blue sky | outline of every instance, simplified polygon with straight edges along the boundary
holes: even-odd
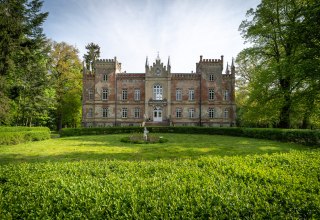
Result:
[[[238,30],[241,21],[245,19],[246,11],[257,6],[260,1],[254,0],[127,0],[44,0],[43,11],[49,12],[49,16],[43,26],[46,36],[58,42],[64,41],[77,47],[80,51],[79,55],[82,59],[85,52],[85,45],[91,42],[97,43],[101,48],[101,58],[109,59],[115,56],[122,64],[122,70],[129,72],[144,72],[145,57],[148,56],[150,64],[156,59],[158,51],[162,61],[166,64],[169,55],[171,60],[172,72],[188,72],[195,71],[195,63],[199,61],[199,55],[206,59],[217,59],[224,55],[226,63],[238,54],[245,46]]]

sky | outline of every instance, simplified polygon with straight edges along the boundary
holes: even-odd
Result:
[[[171,73],[187,73],[195,70],[196,64],[202,54],[204,59],[219,59],[224,54],[224,66],[244,48],[246,47],[238,29],[241,21],[245,19],[246,11],[252,8],[256,8],[261,0],[44,0],[43,10],[50,13],[43,26],[44,32],[48,38],[58,42],[65,42],[78,48],[81,60],[86,52],[85,46],[89,43],[94,42],[100,46],[100,59],[111,59],[115,57],[122,63],[122,71],[133,73],[143,73],[146,57],[148,57],[150,66],[157,58],[158,52],[162,62],[167,65],[169,55],[171,63]]]

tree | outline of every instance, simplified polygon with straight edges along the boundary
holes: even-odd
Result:
[[[15,124],[27,124],[31,125],[34,120],[40,115],[45,114],[47,101],[45,95],[45,89],[47,86],[47,73],[46,69],[47,57],[47,53],[46,40],[41,27],[49,13],[41,13],[42,1],[38,0],[1,0],[0,9],[0,52],[0,78],[4,82],[0,84],[0,103],[5,103],[3,108],[0,108],[0,123],[4,123],[9,124],[14,122],[6,120],[15,114]]]
[[[237,61],[243,70],[248,63],[245,63],[247,56],[256,63],[250,70],[251,79],[247,83],[249,93],[249,97],[246,102],[246,109],[247,115],[255,115],[256,119],[263,119],[261,124],[267,124],[283,128],[289,128],[298,117],[295,113],[299,107],[300,115],[302,107],[305,115],[310,115],[308,111],[314,111],[309,106],[314,102],[319,93],[318,87],[318,82],[312,83],[317,77],[315,75],[319,76],[317,70],[311,68],[311,63],[319,65],[319,50],[306,49],[304,40],[301,36],[307,36],[311,37],[310,42],[315,42],[319,46],[319,33],[314,30],[319,30],[318,23],[319,25],[318,15],[320,11],[319,4],[311,0],[263,0],[256,10],[250,9],[247,13],[248,19],[243,21],[239,28],[244,39],[252,45],[251,47],[242,51],[238,56]],[[306,93],[310,95],[310,99],[303,98]],[[316,29],[309,29],[310,22]],[[301,104],[305,103],[304,108]]]
[[[50,69],[52,74],[52,79],[54,87],[55,92],[56,106],[56,111],[55,117],[57,125],[59,131],[64,126],[75,127],[79,126],[81,118],[81,105],[82,85],[81,62],[78,56],[79,51],[74,47],[64,42],[59,43],[55,42],[51,42],[52,48],[50,55],[51,59],[51,65]]]
[[[94,44],[93,42],[91,43],[90,43],[85,47],[87,50],[87,54],[84,55],[85,62],[86,64],[86,68],[90,70],[92,70],[92,68],[93,66],[94,68],[96,59],[100,57],[100,46],[98,44]]]

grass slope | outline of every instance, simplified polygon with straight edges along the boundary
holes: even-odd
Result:
[[[200,156],[225,156],[257,154],[273,153],[278,152],[288,152],[291,150],[308,150],[308,147],[300,145],[263,140],[252,139],[240,137],[234,137],[214,135],[167,134],[158,134],[169,140],[167,143],[149,144],[133,144],[120,142],[121,138],[128,135],[126,133],[121,135],[82,136],[54,139],[38,142],[21,144],[13,146],[0,146],[0,164],[4,164],[20,162],[34,162],[57,161],[100,160],[105,159],[128,160],[150,160],[161,159],[196,158]]]
[[[164,144],[138,145],[125,144],[118,141],[125,135],[92,136],[57,139],[11,146],[0,146],[0,219],[193,219],[197,218],[206,219],[320,219],[320,150],[292,144],[252,139],[201,135],[162,135],[170,141]]]

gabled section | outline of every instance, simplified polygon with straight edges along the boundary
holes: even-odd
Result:
[[[158,53],[158,55],[155,61],[152,66],[149,66],[148,58],[147,56],[145,67],[146,73],[146,77],[159,78],[167,77],[171,75],[171,71],[170,58],[168,58],[168,67],[166,66],[162,63],[160,58]]]

